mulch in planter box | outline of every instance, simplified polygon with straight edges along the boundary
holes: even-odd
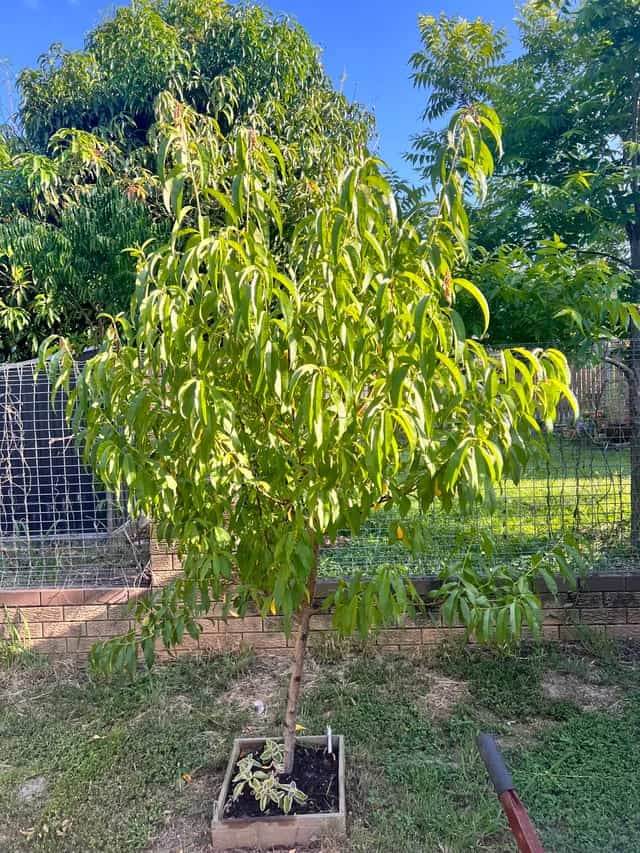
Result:
[[[308,796],[304,803],[293,802],[289,815],[314,814],[339,811],[338,774],[338,753],[336,742],[332,755],[325,748],[321,749],[310,746],[296,745],[292,775],[283,774],[278,778],[286,784],[293,780],[301,791]],[[266,810],[262,811],[248,784],[239,798],[234,801],[230,795],[225,805],[224,817],[231,818],[262,817],[284,815],[283,811],[274,804],[270,804]],[[258,761],[264,747],[249,753],[240,754],[240,759],[251,753]]]

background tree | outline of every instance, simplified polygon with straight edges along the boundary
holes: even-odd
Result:
[[[320,64],[319,53],[302,28],[259,7],[204,0],[143,0],[118,10],[88,35],[84,50],[70,52],[55,44],[41,57],[38,69],[24,70],[18,77],[20,107],[17,119],[0,134],[0,354],[5,358],[24,358],[52,330],[82,340],[99,340],[102,330],[98,318],[102,311],[117,312],[126,308],[134,288],[135,262],[124,250],[153,238],[166,238],[171,225],[162,201],[163,182],[155,172],[159,145],[156,100],[166,90],[195,114],[215,120],[222,135],[230,137],[246,129],[297,147],[295,184],[281,182],[283,227],[287,233],[304,212],[298,205],[300,180],[318,185],[327,169],[345,164],[345,159],[367,142],[373,125],[370,117],[334,89]]]
[[[213,600],[242,615],[252,603],[263,614],[282,614],[288,632],[295,618],[297,635],[285,717],[286,773],[292,769],[298,699],[314,599],[320,547],[347,527],[355,536],[374,511],[391,512],[391,538],[419,546],[420,526],[403,520],[439,500],[448,509],[456,500],[467,512],[498,488],[504,477],[518,478],[542,423],[550,427],[559,400],[569,393],[567,364],[557,351],[530,353],[522,350],[491,357],[479,343],[467,339],[453,303],[459,293],[469,293],[487,310],[478,288],[453,273],[466,253],[467,222],[463,201],[466,178],[481,189],[492,164],[482,137],[488,133],[499,146],[499,125],[493,112],[479,104],[455,116],[434,171],[436,207],[422,234],[398,213],[397,201],[377,162],[362,152],[347,169],[323,175],[316,187],[298,176],[293,186],[308,202],[304,218],[287,234],[282,189],[300,171],[303,154],[295,143],[285,146],[245,129],[230,139],[213,120],[204,122],[167,95],[160,100],[166,124],[159,173],[168,176],[163,197],[174,222],[170,239],[158,249],[140,252],[137,292],[131,315],[113,317],[100,350],[88,363],[70,395],[74,426],[97,473],[116,494],[126,484],[132,510],[155,518],[159,536],[178,547],[185,574],[153,601],[138,604],[138,629],[97,649],[93,658],[108,669],[124,665],[135,670],[138,645],[150,664],[158,637],[169,647],[180,642],[185,631],[196,637]],[[446,619],[462,618],[479,639],[503,641],[527,624],[535,630],[539,616],[531,576],[549,565],[538,560],[532,572],[519,567],[484,577],[477,588],[467,575],[446,585]],[[335,626],[343,635],[393,621],[418,601],[402,566],[385,565],[371,577],[359,575],[340,583],[332,600]],[[56,388],[69,381],[73,363],[67,346],[55,338],[44,349]]]
[[[471,243],[476,247],[470,273],[481,283],[495,320],[489,339],[497,343],[532,340],[561,343],[574,360],[594,353],[593,344],[621,336],[631,341],[621,358],[611,358],[628,379],[632,433],[631,535],[633,550],[640,548],[640,335],[636,305],[640,298],[640,212],[639,169],[640,73],[636,65],[640,41],[640,7],[635,0],[582,0],[578,3],[532,0],[524,5],[518,22],[524,52],[513,61],[505,61],[503,36],[476,24],[431,19],[423,33],[423,50],[415,56],[416,82],[434,88],[429,103],[439,107],[433,117],[452,104],[436,93],[453,92],[461,105],[473,88],[483,90],[503,120],[505,153],[492,180],[485,206],[473,210]],[[457,32],[472,26],[477,35],[465,57],[472,71],[448,62],[458,43]],[[417,139],[413,159],[429,152],[430,133]],[[466,315],[470,325],[478,326],[482,319]]]

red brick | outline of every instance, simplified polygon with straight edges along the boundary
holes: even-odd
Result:
[[[221,622],[219,626],[221,632],[237,633],[241,633],[246,631],[251,632],[262,632],[262,621],[261,617],[251,617],[239,618],[231,617],[225,622]]]
[[[83,604],[84,598],[84,591],[81,589],[44,589],[40,592],[42,605],[79,605]]]
[[[86,628],[85,623],[77,622],[53,622],[41,624],[43,638],[59,638],[76,636],[77,637],[86,635]]]
[[[333,627],[333,622],[331,614],[315,614],[311,616],[310,623],[310,628],[313,630],[331,630]]]
[[[40,595],[40,591],[36,590],[0,590],[0,606],[5,605],[9,607],[38,606],[41,604]]]
[[[562,641],[572,642],[581,640],[584,635],[584,631],[581,631],[579,627],[574,625],[567,625],[558,627],[559,639]],[[589,625],[589,632],[605,633],[605,625]]]
[[[627,609],[627,622],[632,624],[636,624],[640,623],[640,609],[635,608]]]
[[[595,608],[593,609],[581,609],[579,621],[584,624],[592,625],[593,624],[614,624],[624,622],[626,615],[624,609],[610,608]]]
[[[56,639],[35,639],[33,642],[32,647],[43,654],[66,654],[67,650],[67,643],[65,639],[58,638]]]
[[[205,617],[198,620],[199,625],[200,624],[203,634],[214,634],[219,633],[219,628],[217,620]]]
[[[242,638],[244,642],[256,649],[265,648],[287,648],[287,639],[284,633],[264,633],[243,633]]]
[[[101,605],[85,605],[81,606],[64,606],[64,617],[65,621],[107,620],[108,616],[107,606]]]
[[[128,602],[130,598],[129,590],[125,588],[113,588],[111,589],[93,589],[84,591],[84,601],[79,603],[84,603],[90,605],[110,605],[123,604]]]
[[[126,633],[131,626],[130,622],[126,620],[120,621],[90,621],[86,623],[86,634],[91,637],[108,637],[117,636]]]
[[[269,616],[263,618],[263,630],[266,632],[277,632],[282,631],[284,623],[283,617],[279,616]],[[313,618],[317,617],[312,617],[311,623],[313,626]]]
[[[401,645],[416,645],[421,643],[421,629],[405,629],[399,628],[397,629],[391,629],[381,630],[377,632],[375,637],[376,645],[383,645],[391,643]]]
[[[629,624],[625,625],[606,625],[606,634],[611,637],[618,638],[635,638],[640,637],[640,624]]]

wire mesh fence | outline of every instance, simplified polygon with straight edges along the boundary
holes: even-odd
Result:
[[[325,547],[322,553],[322,573],[329,575],[345,575],[389,562],[407,563],[414,574],[431,574],[444,564],[458,561],[465,553],[479,553],[482,533],[490,534],[494,540],[495,558],[502,561],[517,561],[546,547],[568,531],[580,535],[588,546],[590,567],[596,570],[631,570],[640,568],[640,562],[631,549],[631,424],[628,381],[618,365],[619,345],[611,345],[603,349],[586,364],[572,370],[572,389],[580,406],[580,417],[577,421],[569,404],[561,404],[554,432],[544,437],[544,452],[530,462],[526,474],[519,484],[505,482],[493,512],[486,506],[479,506],[472,516],[434,506],[425,518],[415,517],[414,521],[420,523],[425,545],[419,554],[409,554],[401,543],[390,544],[399,519],[390,512],[379,511],[367,524],[359,536],[351,537],[348,531],[342,531],[335,544]]]
[[[32,361],[0,366],[0,587],[78,586],[125,585],[139,583],[144,576],[149,554],[148,536],[143,525],[127,516],[122,503],[101,486],[82,463],[81,454],[65,419],[65,394],[60,394],[52,405],[50,384],[45,372],[36,375],[36,363]]]
[[[420,522],[426,544],[419,554],[409,554],[401,543],[389,544],[389,532],[396,528],[396,519],[389,512],[379,511],[356,538],[343,530],[335,543],[322,550],[322,574],[345,575],[389,562],[403,562],[416,574],[430,574],[444,562],[456,561],[466,551],[477,551],[482,533],[491,533],[496,544],[496,557],[513,561],[535,552],[568,530],[582,534],[591,546],[593,567],[628,569],[640,568],[631,546],[631,422],[628,384],[623,371],[606,356],[573,371],[573,388],[582,412],[577,422],[568,406],[561,407],[554,433],[545,437],[546,453],[533,460],[520,484],[505,483],[493,512],[481,505],[471,517],[435,506]],[[34,361],[0,367],[0,587],[131,585],[145,583],[149,554],[148,527],[125,514],[123,502],[108,493],[87,470],[64,416],[64,394],[52,404],[50,384],[44,372],[36,376]]]

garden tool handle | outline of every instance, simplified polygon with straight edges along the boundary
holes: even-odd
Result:
[[[475,740],[505,814],[520,853],[544,853],[544,850],[533,825],[525,808],[514,789],[513,780],[505,764],[499,749],[494,739],[486,734],[480,734]]]
[[[497,795],[500,797],[505,791],[514,790],[513,779],[505,764],[502,756],[494,739],[489,734],[479,734],[476,739],[477,746]]]

